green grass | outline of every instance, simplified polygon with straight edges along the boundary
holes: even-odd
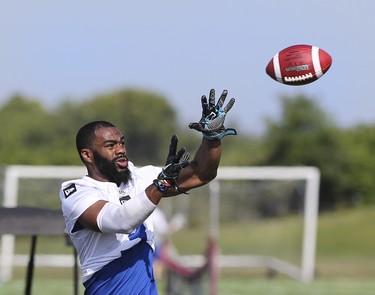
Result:
[[[251,294],[274,295],[366,295],[373,295],[375,291],[375,280],[366,280],[342,278],[330,279],[318,279],[317,281],[307,284],[305,284],[288,279],[274,279],[258,278],[236,277],[221,277],[218,288],[218,294],[223,295],[247,295]],[[34,282],[32,290],[32,294],[39,295],[64,295],[73,294],[73,287],[71,279],[67,278],[43,279],[37,278]],[[19,295],[24,293],[24,281],[21,279],[15,279],[0,286],[0,294],[5,295]],[[83,288],[80,286],[79,295],[83,294]],[[160,295],[164,294],[162,288],[159,288]]]
[[[32,294],[39,295],[45,295],[49,294],[58,295],[64,295],[73,294],[73,287],[71,279],[53,279],[49,278],[47,279],[35,279],[32,286]],[[14,279],[9,282],[4,283],[0,285],[0,294],[5,295],[19,295],[24,294],[25,288],[25,283],[23,279]],[[80,287],[80,293],[78,294],[83,294],[83,288]]]
[[[374,256],[375,242],[374,228],[375,220],[375,207],[366,207],[368,208],[354,209],[351,210],[347,209],[328,214],[322,214],[319,219],[318,236],[318,254],[326,256],[359,256],[363,257],[370,256]]]
[[[232,279],[222,281],[219,285],[219,295],[244,295],[253,294],[276,295],[358,295],[370,295],[374,294],[375,286],[375,282],[371,280],[360,281],[360,280],[337,279],[333,280],[318,280],[312,283],[306,284],[287,279],[268,280],[266,279],[242,279],[230,278]]]
[[[375,237],[374,233],[375,207],[353,209],[341,209],[336,212],[324,213],[319,217],[316,256],[316,264],[318,275],[324,277],[358,277],[375,278]],[[227,224],[220,227],[219,243],[222,254],[247,254],[251,253],[262,254],[272,253],[275,257],[284,258],[293,263],[300,260],[302,232],[301,225],[299,221],[300,217],[293,216],[282,219],[269,220],[264,222],[241,224]],[[207,234],[201,229],[193,229],[174,235],[173,240],[179,252],[183,254],[194,253],[202,253],[204,248]]]
[[[368,207],[322,214],[319,219],[317,251],[317,278],[314,282],[306,284],[278,275],[272,278],[267,278],[267,270],[252,271],[248,270],[221,270],[218,289],[220,295],[264,294],[271,295],[367,295],[375,294],[375,237],[374,233],[375,215],[375,208]],[[293,235],[301,230],[297,222],[297,217],[289,217],[282,220],[278,219],[255,224],[223,225],[220,230],[220,248],[223,253],[260,253],[268,251],[267,247],[277,242],[280,237],[284,239],[286,247],[276,247],[282,255],[292,256],[296,254],[289,250],[294,242]],[[34,277],[33,294],[42,295],[60,295],[73,294],[72,270],[68,269],[46,269],[36,268]],[[204,229],[197,228],[176,234],[173,239],[180,253],[201,253],[204,248],[207,235]],[[14,279],[0,285],[0,295],[18,295],[24,293],[24,269],[16,269]],[[37,253],[71,253],[71,248],[65,246],[63,238],[59,239],[40,238],[38,242]],[[16,244],[18,253],[27,253],[29,248],[29,238],[18,238]],[[83,294],[83,289],[80,285],[80,294]],[[160,285],[160,295],[164,294]]]

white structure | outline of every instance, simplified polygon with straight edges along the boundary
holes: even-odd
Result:
[[[218,256],[218,267],[255,267],[264,266],[304,282],[309,282],[314,279],[317,223],[318,215],[318,206],[320,179],[320,173],[318,169],[313,167],[221,167],[218,172],[217,178],[209,184],[210,198],[210,229],[212,237],[218,237],[219,233],[219,229],[220,180],[302,180],[306,182],[304,209],[304,224],[302,245],[301,262],[301,266],[295,266],[288,262],[282,261],[273,257],[253,255],[229,256]],[[32,179],[69,179],[78,178],[87,173],[85,167],[80,166],[8,166],[5,171],[3,207],[16,207],[18,203],[19,181],[21,178]],[[4,281],[10,279],[12,275],[12,268],[15,262],[19,261],[19,257],[14,257],[14,237],[10,235],[3,235],[1,239],[0,268],[0,281]],[[190,257],[187,261],[194,263],[194,257]],[[56,198],[58,198],[58,193],[59,187],[56,187]],[[72,259],[67,259],[68,263],[72,263]],[[56,266],[61,266],[61,263],[57,263]],[[48,260],[52,261],[50,256]]]
[[[211,233],[216,237],[219,233],[219,226],[218,222],[220,213],[219,210],[220,198],[220,180],[302,180],[306,181],[304,213],[304,223],[301,260],[301,266],[297,267],[289,263],[272,257],[262,256],[243,256],[219,257],[219,267],[236,267],[255,267],[264,266],[304,282],[309,282],[313,280],[315,271],[316,241],[319,199],[320,173],[318,169],[313,167],[300,166],[302,167],[224,167],[219,170],[216,180],[210,183],[210,217]]]

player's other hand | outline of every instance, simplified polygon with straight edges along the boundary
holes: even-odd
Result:
[[[189,128],[202,132],[203,136],[209,140],[213,141],[220,140],[227,135],[236,135],[237,131],[232,128],[225,128],[224,125],[225,118],[230,109],[232,108],[235,102],[235,98],[231,98],[227,105],[224,108],[224,103],[228,93],[228,91],[224,89],[216,105],[215,104],[215,90],[211,88],[209,95],[209,99],[207,102],[207,98],[204,94],[201,98],[202,108],[202,116],[199,122],[194,122],[189,124]]]
[[[165,165],[162,170],[162,171],[154,181],[154,185],[161,191],[164,192],[172,188],[176,189],[177,191],[181,192],[178,187],[177,183],[177,179],[181,170],[189,164],[190,154],[187,152],[185,147],[183,147],[177,152],[178,139],[176,135],[172,135],[171,142],[169,147],[169,151]]]

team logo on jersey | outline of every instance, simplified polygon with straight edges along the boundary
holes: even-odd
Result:
[[[123,204],[130,199],[130,196],[128,195],[124,196],[119,198],[121,204]]]
[[[70,185],[64,189],[63,190],[65,197],[66,198],[67,198],[71,195],[77,191],[75,184],[74,183]]]

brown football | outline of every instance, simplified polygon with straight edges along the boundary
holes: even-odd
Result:
[[[294,45],[284,49],[279,52],[271,59],[266,68],[266,73],[273,79],[283,84],[292,85],[304,85],[315,81],[324,75],[332,65],[332,58],[328,53],[316,46],[310,45]]]

